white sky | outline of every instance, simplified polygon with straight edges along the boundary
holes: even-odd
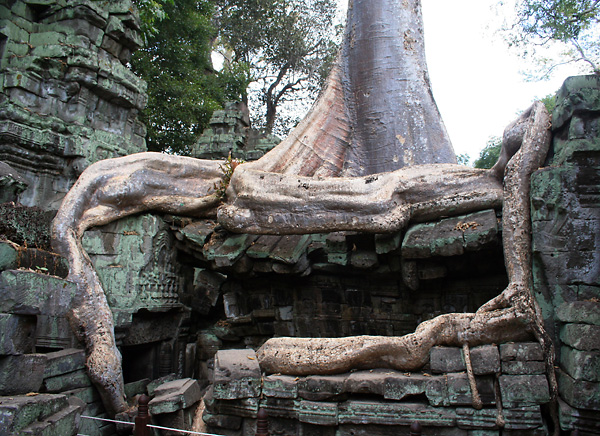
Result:
[[[511,52],[496,30],[500,27],[502,19],[497,13],[512,13],[507,7],[497,10],[498,0],[422,0],[426,54],[433,93],[457,154],[467,153],[473,161],[491,136],[501,136],[505,126],[511,122],[519,112],[527,108],[534,99],[543,97],[558,90],[566,77],[577,73],[575,69],[563,70],[549,81],[527,83],[521,71],[527,67],[524,61]]]

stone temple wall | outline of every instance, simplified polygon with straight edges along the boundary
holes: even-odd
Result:
[[[553,155],[549,157],[548,166],[535,173],[532,180],[532,207],[535,292],[541,306],[548,330],[553,334],[557,355],[561,418],[564,429],[577,428],[584,432],[600,433],[600,194],[600,76],[569,77],[558,94],[557,107],[553,114]]]
[[[109,1],[73,0],[11,0],[0,3],[0,160],[10,164],[29,184],[19,201],[26,206],[37,206],[47,210],[57,209],[62,198],[83,170],[92,163],[102,159],[145,151],[145,128],[138,118],[139,112],[146,104],[146,84],[132,73],[126,65],[133,51],[140,47],[139,20],[130,0]]]

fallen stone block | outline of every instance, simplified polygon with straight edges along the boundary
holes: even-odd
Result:
[[[261,371],[254,351],[250,349],[240,349],[238,350],[221,350],[216,353],[215,358],[215,366],[213,379],[214,399],[236,399],[256,397],[260,396],[261,390]]]
[[[168,413],[172,413],[182,409],[187,409],[200,401],[202,397],[201,388],[196,380],[187,378],[173,381],[165,383],[154,390],[155,397],[150,401],[149,406],[150,413],[154,415]]]
[[[44,354],[27,354],[25,355],[0,357],[0,395],[15,395],[24,394],[32,392],[39,392],[42,385],[44,372],[47,359]]]
[[[5,355],[14,355],[32,353],[34,349],[35,342],[36,316],[6,314],[0,312],[0,356]]]

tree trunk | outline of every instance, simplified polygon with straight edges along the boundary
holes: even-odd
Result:
[[[456,163],[456,158],[444,125],[432,95],[425,58],[423,29],[420,0],[352,0],[349,5],[346,29],[341,51],[320,97],[307,116],[277,149],[263,157],[257,166],[264,170],[310,176],[360,176],[393,171],[412,165],[443,163]]]

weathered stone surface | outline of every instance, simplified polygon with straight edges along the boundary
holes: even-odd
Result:
[[[27,354],[25,355],[0,357],[0,395],[16,395],[25,394],[31,392],[39,392],[42,385],[43,378],[47,357],[43,354]]]
[[[317,375],[305,377],[300,379],[297,384],[298,396],[304,399],[314,401],[320,401],[334,398],[343,392],[348,374],[341,374],[339,375]]]
[[[72,299],[76,292],[76,284],[60,278],[23,270],[8,270],[0,273],[0,312],[29,315],[43,314],[59,316],[67,313],[70,307]]]
[[[600,351],[600,326],[596,325],[582,324],[574,324],[570,323],[562,326],[560,332],[560,338],[563,343],[576,349],[590,351]]]
[[[263,382],[262,393],[267,397],[290,399],[298,398],[298,390],[297,383],[298,379],[297,377],[281,375],[268,375],[263,378]]]
[[[559,320],[566,323],[576,323],[591,324],[596,326],[600,326],[600,303],[593,301],[575,301],[577,302],[565,303],[558,307],[556,311],[556,315]]]
[[[438,408],[416,403],[386,402],[358,401],[347,401],[338,405],[337,410],[337,419],[340,424],[387,424],[404,425],[408,426],[415,421],[419,421],[424,426],[447,427],[455,425],[456,421],[453,411],[443,408]],[[333,412],[333,405],[331,409]]]
[[[44,378],[43,385],[43,389],[45,392],[58,393],[79,388],[83,388],[92,386],[91,380],[89,378],[85,369],[81,369],[76,371],[61,374],[56,376]]]
[[[217,427],[220,429],[237,430],[241,428],[242,422],[242,418],[238,416],[224,415],[213,415],[206,412],[203,416],[203,420],[208,426]]]
[[[174,247],[174,238],[167,224],[158,216],[146,214],[127,218],[86,232],[83,241],[83,245],[90,257],[107,292],[107,299],[112,310],[135,314],[140,308],[166,310],[179,305],[179,293],[183,286],[183,278],[180,272],[181,267],[176,260],[177,254]]]
[[[86,406],[81,400],[72,397],[68,399],[68,406],[54,414],[45,418],[40,422],[36,422],[20,430],[20,434],[34,436],[64,436],[77,434],[79,429],[80,417]]]
[[[563,346],[561,349],[561,355],[560,359],[561,367],[568,374],[575,379],[593,382],[600,382],[600,352],[592,351],[583,351],[574,349],[569,347]]]
[[[8,435],[14,435],[21,434],[20,431],[32,424],[35,423],[55,414],[69,406],[68,398],[64,395],[48,394],[41,394],[34,396],[21,396],[1,397],[0,406],[0,428]]]
[[[149,406],[150,413],[155,415],[175,412],[182,409],[186,409],[192,406],[201,400],[201,389],[197,381],[192,379],[182,379],[165,383],[158,387],[154,391],[154,398],[150,401]]]
[[[418,224],[411,227],[407,231],[402,244],[402,254],[404,258],[427,258],[437,256],[454,256],[463,254],[465,250],[478,250],[488,245],[498,243],[497,217],[493,209],[453,218],[448,218],[434,223]]]
[[[5,355],[12,355],[32,353],[35,345],[35,336],[36,320],[35,316],[21,315],[16,315],[0,313],[0,356]]]
[[[437,373],[443,373],[464,371],[466,368],[461,348],[452,347],[433,347],[430,352],[430,364],[432,372]]]
[[[23,247],[9,241],[0,241],[0,271],[11,269],[29,269],[40,272],[65,278],[68,273],[68,266],[66,260],[62,257],[54,253],[39,249]]]
[[[398,373],[388,374],[383,376],[384,380],[383,383],[384,390],[383,395],[385,399],[394,400],[403,400],[410,397],[424,394],[429,402],[433,406],[440,406],[447,402],[447,386],[446,379],[441,376],[428,376],[416,373],[410,373],[404,374]]]
[[[16,202],[19,194],[26,189],[28,184],[23,177],[5,162],[0,162],[0,203],[12,202]]]
[[[502,361],[543,361],[544,357],[542,349],[539,343],[530,342],[532,343],[521,342],[519,343],[506,343],[500,345],[500,356]]]
[[[550,398],[547,379],[545,375],[501,375],[499,379],[502,403],[505,408],[511,408],[543,404],[549,402]]]
[[[135,20],[130,20],[132,13],[125,14],[108,12],[110,8],[83,0],[69,2],[44,2],[37,5],[27,1],[16,1],[2,7],[2,59],[0,73],[4,78],[0,91],[3,109],[0,125],[0,160],[9,162],[29,184],[20,197],[21,203],[30,206],[36,205],[48,209],[57,209],[63,197],[85,167],[98,160],[145,150],[145,129],[139,120],[139,113],[146,103],[146,85],[125,66],[131,53],[141,42]]]
[[[512,375],[521,375],[544,374],[546,371],[546,363],[542,361],[522,361],[517,360],[513,361],[508,361],[502,362],[501,369],[503,374]]]
[[[521,435],[530,434],[525,431],[539,429],[543,432],[539,435],[545,434],[543,427],[542,415],[539,407],[535,406],[522,406],[509,409],[503,409],[503,414],[505,421],[505,426],[502,433],[503,435],[505,430],[511,431],[515,431],[515,434]],[[457,422],[459,427],[472,430],[481,429],[497,429],[497,424],[498,410],[494,408],[486,408],[479,410],[471,408],[456,408]]]
[[[47,359],[47,361],[44,373],[44,378],[54,377],[60,375],[66,374],[75,371],[85,369],[85,352],[81,349],[67,349],[58,351],[45,354]]]
[[[338,424],[338,403],[334,402],[315,401],[301,400],[297,406],[298,419],[300,422],[318,425],[321,426],[334,426]]]
[[[239,399],[259,396],[261,387],[261,371],[254,351],[250,349],[245,349],[241,350],[221,350],[216,353],[215,358],[215,366],[213,384],[213,394],[215,399]]]
[[[560,397],[568,404],[573,407],[581,409],[600,411],[600,383],[580,380],[576,380],[562,370],[557,370],[559,393]]]
[[[473,404],[473,398],[468,377],[466,373],[450,373],[445,376],[447,385],[446,391],[444,392],[443,405],[448,406],[464,406]],[[490,376],[480,376],[476,377],[477,388],[483,405],[494,405],[496,401],[494,386],[494,379]]]

